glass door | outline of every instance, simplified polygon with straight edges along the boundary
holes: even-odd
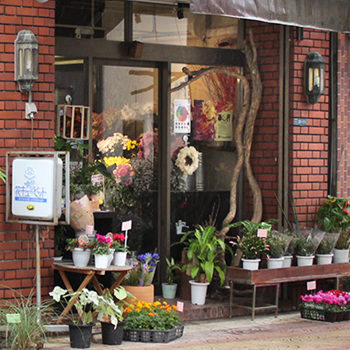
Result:
[[[158,240],[157,234],[158,178],[158,70],[154,68],[116,66],[96,63],[93,67],[92,143],[93,158],[101,160],[108,168],[113,175],[110,179],[105,179],[105,188],[104,209],[114,211],[116,226],[120,229],[122,222],[132,220],[132,228],[129,232],[128,245],[131,251],[139,253],[152,252],[157,248]]]

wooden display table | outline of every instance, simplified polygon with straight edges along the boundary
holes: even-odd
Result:
[[[80,291],[88,285],[91,280],[98,294],[101,295],[103,291],[96,276],[97,275],[105,275],[106,272],[114,272],[119,273],[118,277],[115,281],[110,288],[111,293],[117,287],[118,287],[127,274],[131,270],[132,266],[116,266],[112,265],[106,269],[98,269],[91,265],[84,268],[74,266],[73,262],[54,262],[52,266],[53,269],[58,271],[62,279],[67,290],[71,293],[75,292],[74,291],[67,277],[66,272],[74,273],[85,274],[86,276],[76,291]],[[77,296],[71,300],[61,314],[56,323],[61,323],[64,317],[66,316],[73,306],[77,298]]]
[[[342,263],[340,264],[301,266],[293,266],[288,268],[272,269],[261,269],[254,271],[252,271],[237,267],[228,267],[227,270],[226,277],[230,285],[230,302],[229,317],[232,317],[232,307],[234,306],[243,307],[252,310],[252,321],[255,317],[255,310],[264,309],[275,309],[275,318],[278,314],[278,301],[280,285],[282,283],[332,278],[336,278],[335,288],[339,289],[339,279],[350,275],[350,263]],[[233,295],[234,283],[253,286],[252,307],[238,304],[233,304]],[[276,286],[276,293],[275,304],[257,307],[256,306],[256,289],[259,287],[266,287],[269,286]]]

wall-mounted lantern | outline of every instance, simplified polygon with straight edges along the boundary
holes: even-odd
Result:
[[[325,65],[326,63],[320,54],[316,52],[309,52],[304,63],[304,92],[307,98],[308,103],[313,104],[317,103],[320,97],[325,91]]]
[[[38,45],[39,43],[32,32],[28,30],[23,30],[19,32],[15,41],[15,66],[14,70],[15,74],[15,80],[18,84],[21,92],[29,92],[32,90],[34,82],[38,79]]]

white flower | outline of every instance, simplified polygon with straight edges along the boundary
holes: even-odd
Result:
[[[57,302],[59,302],[61,298],[61,296],[65,295],[67,292],[67,290],[60,288],[62,287],[56,286],[53,290],[53,291],[48,294]]]
[[[175,163],[179,168],[185,175],[191,175],[197,170],[199,161],[198,158],[198,154],[197,150],[192,146],[188,146],[190,147],[183,147],[179,152],[176,160]],[[187,158],[191,159],[191,164],[187,164]]]
[[[136,111],[130,108],[128,104],[126,104],[121,111],[124,120],[125,119],[136,119],[136,115],[137,115]]]

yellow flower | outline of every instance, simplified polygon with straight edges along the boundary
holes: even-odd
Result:
[[[118,166],[122,164],[128,164],[130,163],[130,159],[124,158],[125,157],[121,157],[117,156],[119,157],[107,157],[103,158],[104,161],[107,167],[111,166],[115,164]]]

